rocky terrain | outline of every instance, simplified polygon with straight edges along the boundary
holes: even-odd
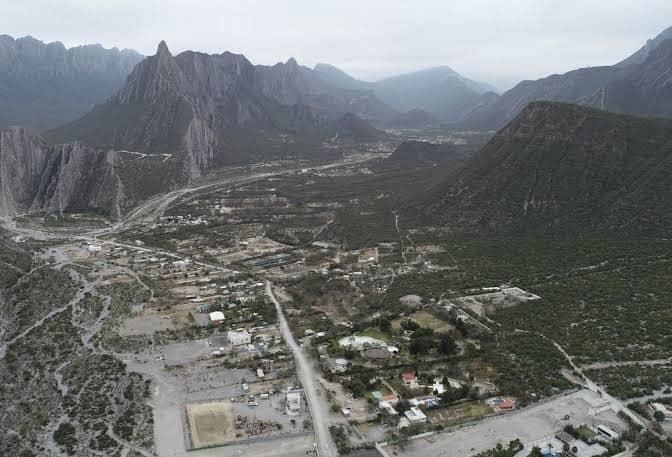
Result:
[[[12,125],[19,125],[40,129],[51,128],[81,116],[95,105],[104,101],[122,86],[127,76],[143,57],[133,50],[104,49],[101,45],[78,46],[68,49],[60,42],[46,44],[31,37],[15,39],[7,35],[0,35],[0,44],[0,128]]]
[[[51,146],[35,133],[23,128],[13,127],[0,131],[0,216],[12,216],[22,212],[60,214],[78,212],[97,212],[116,218],[128,207],[143,198],[171,186],[170,173],[171,162],[167,156],[146,156],[111,150],[103,151],[89,147],[80,142],[72,142]]]
[[[12,261],[22,270],[19,278],[2,288],[0,294],[0,398],[4,413],[0,418],[0,427],[3,431],[3,438],[0,442],[0,454],[26,457],[66,455],[76,456],[105,455],[145,455],[136,450],[152,447],[152,412],[146,401],[149,396],[149,384],[139,374],[127,371],[124,363],[93,341],[105,320],[124,304],[123,300],[102,289],[98,290],[85,272],[76,269],[57,248],[48,256],[36,251],[33,268],[28,270],[19,262]]]

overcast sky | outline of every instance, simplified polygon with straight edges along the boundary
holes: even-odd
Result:
[[[293,56],[302,64],[312,66],[320,61],[334,64],[356,77],[368,80],[434,66],[447,65],[467,77],[484,81],[505,89],[522,79],[532,79],[585,66],[612,64],[633,52],[672,23],[672,0],[448,0],[54,0],[0,0],[0,32],[17,37],[31,35],[44,41],[62,41],[67,47],[87,43],[100,43],[106,47],[133,48],[145,54],[153,54],[159,41],[165,39],[173,54],[188,49],[217,53],[227,50],[244,54],[254,63],[271,64]]]

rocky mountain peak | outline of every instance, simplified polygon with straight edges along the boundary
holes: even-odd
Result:
[[[156,55],[159,56],[172,56],[172,55],[164,39],[158,45]]]
[[[672,39],[672,26],[664,30],[654,38],[650,39],[636,52],[620,62],[616,64],[617,67],[621,67],[636,64],[640,64],[647,60],[650,54],[662,43],[667,40]]]

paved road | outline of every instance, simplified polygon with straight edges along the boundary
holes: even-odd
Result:
[[[119,232],[137,223],[154,221],[163,215],[170,205],[186,195],[208,190],[214,190],[220,187],[226,188],[265,179],[276,176],[294,173],[302,170],[321,171],[362,163],[381,157],[381,153],[367,153],[346,157],[337,161],[315,166],[282,168],[277,170],[247,174],[240,176],[229,176],[222,178],[216,178],[212,181],[192,187],[187,187],[151,197],[136,207],[121,221],[112,227],[107,233]]]
[[[301,382],[312,417],[315,434],[316,444],[320,457],[337,457],[338,453],[330,434],[327,420],[328,416],[328,406],[319,398],[316,384],[317,374],[298,344],[296,342],[282,310],[281,306],[274,294],[272,288],[272,282],[266,281],[266,292],[268,296],[274,304],[277,311],[280,330],[286,343],[293,352],[297,367],[298,376]]]

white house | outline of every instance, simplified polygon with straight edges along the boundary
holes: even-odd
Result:
[[[354,335],[339,339],[339,346],[343,348],[347,348],[353,350],[357,350],[357,351],[369,348],[383,347],[383,348],[387,346],[385,342],[368,336],[358,336]]]
[[[286,396],[286,411],[288,415],[293,416],[299,415],[301,411],[301,394],[298,392],[288,392]]]
[[[386,400],[382,400],[378,403],[378,407],[382,410],[385,410],[388,414],[394,416],[398,415],[398,412],[390,402]]]
[[[404,413],[406,417],[411,424],[421,424],[426,422],[427,418],[425,414],[417,407],[412,407]]]
[[[227,334],[227,338],[230,343],[234,346],[245,345],[251,343],[251,337],[250,333],[245,330],[239,331],[229,331]]]
[[[672,421],[672,410],[671,410],[664,404],[656,402],[653,402],[649,405],[653,412],[659,412],[663,413],[666,422],[667,421]]]
[[[218,325],[224,322],[225,318],[224,314],[220,311],[216,311],[209,313],[209,318],[211,323],[215,325]]]
[[[101,252],[102,249],[100,245],[92,244],[88,244],[87,249],[91,254],[96,254],[100,252]]]

